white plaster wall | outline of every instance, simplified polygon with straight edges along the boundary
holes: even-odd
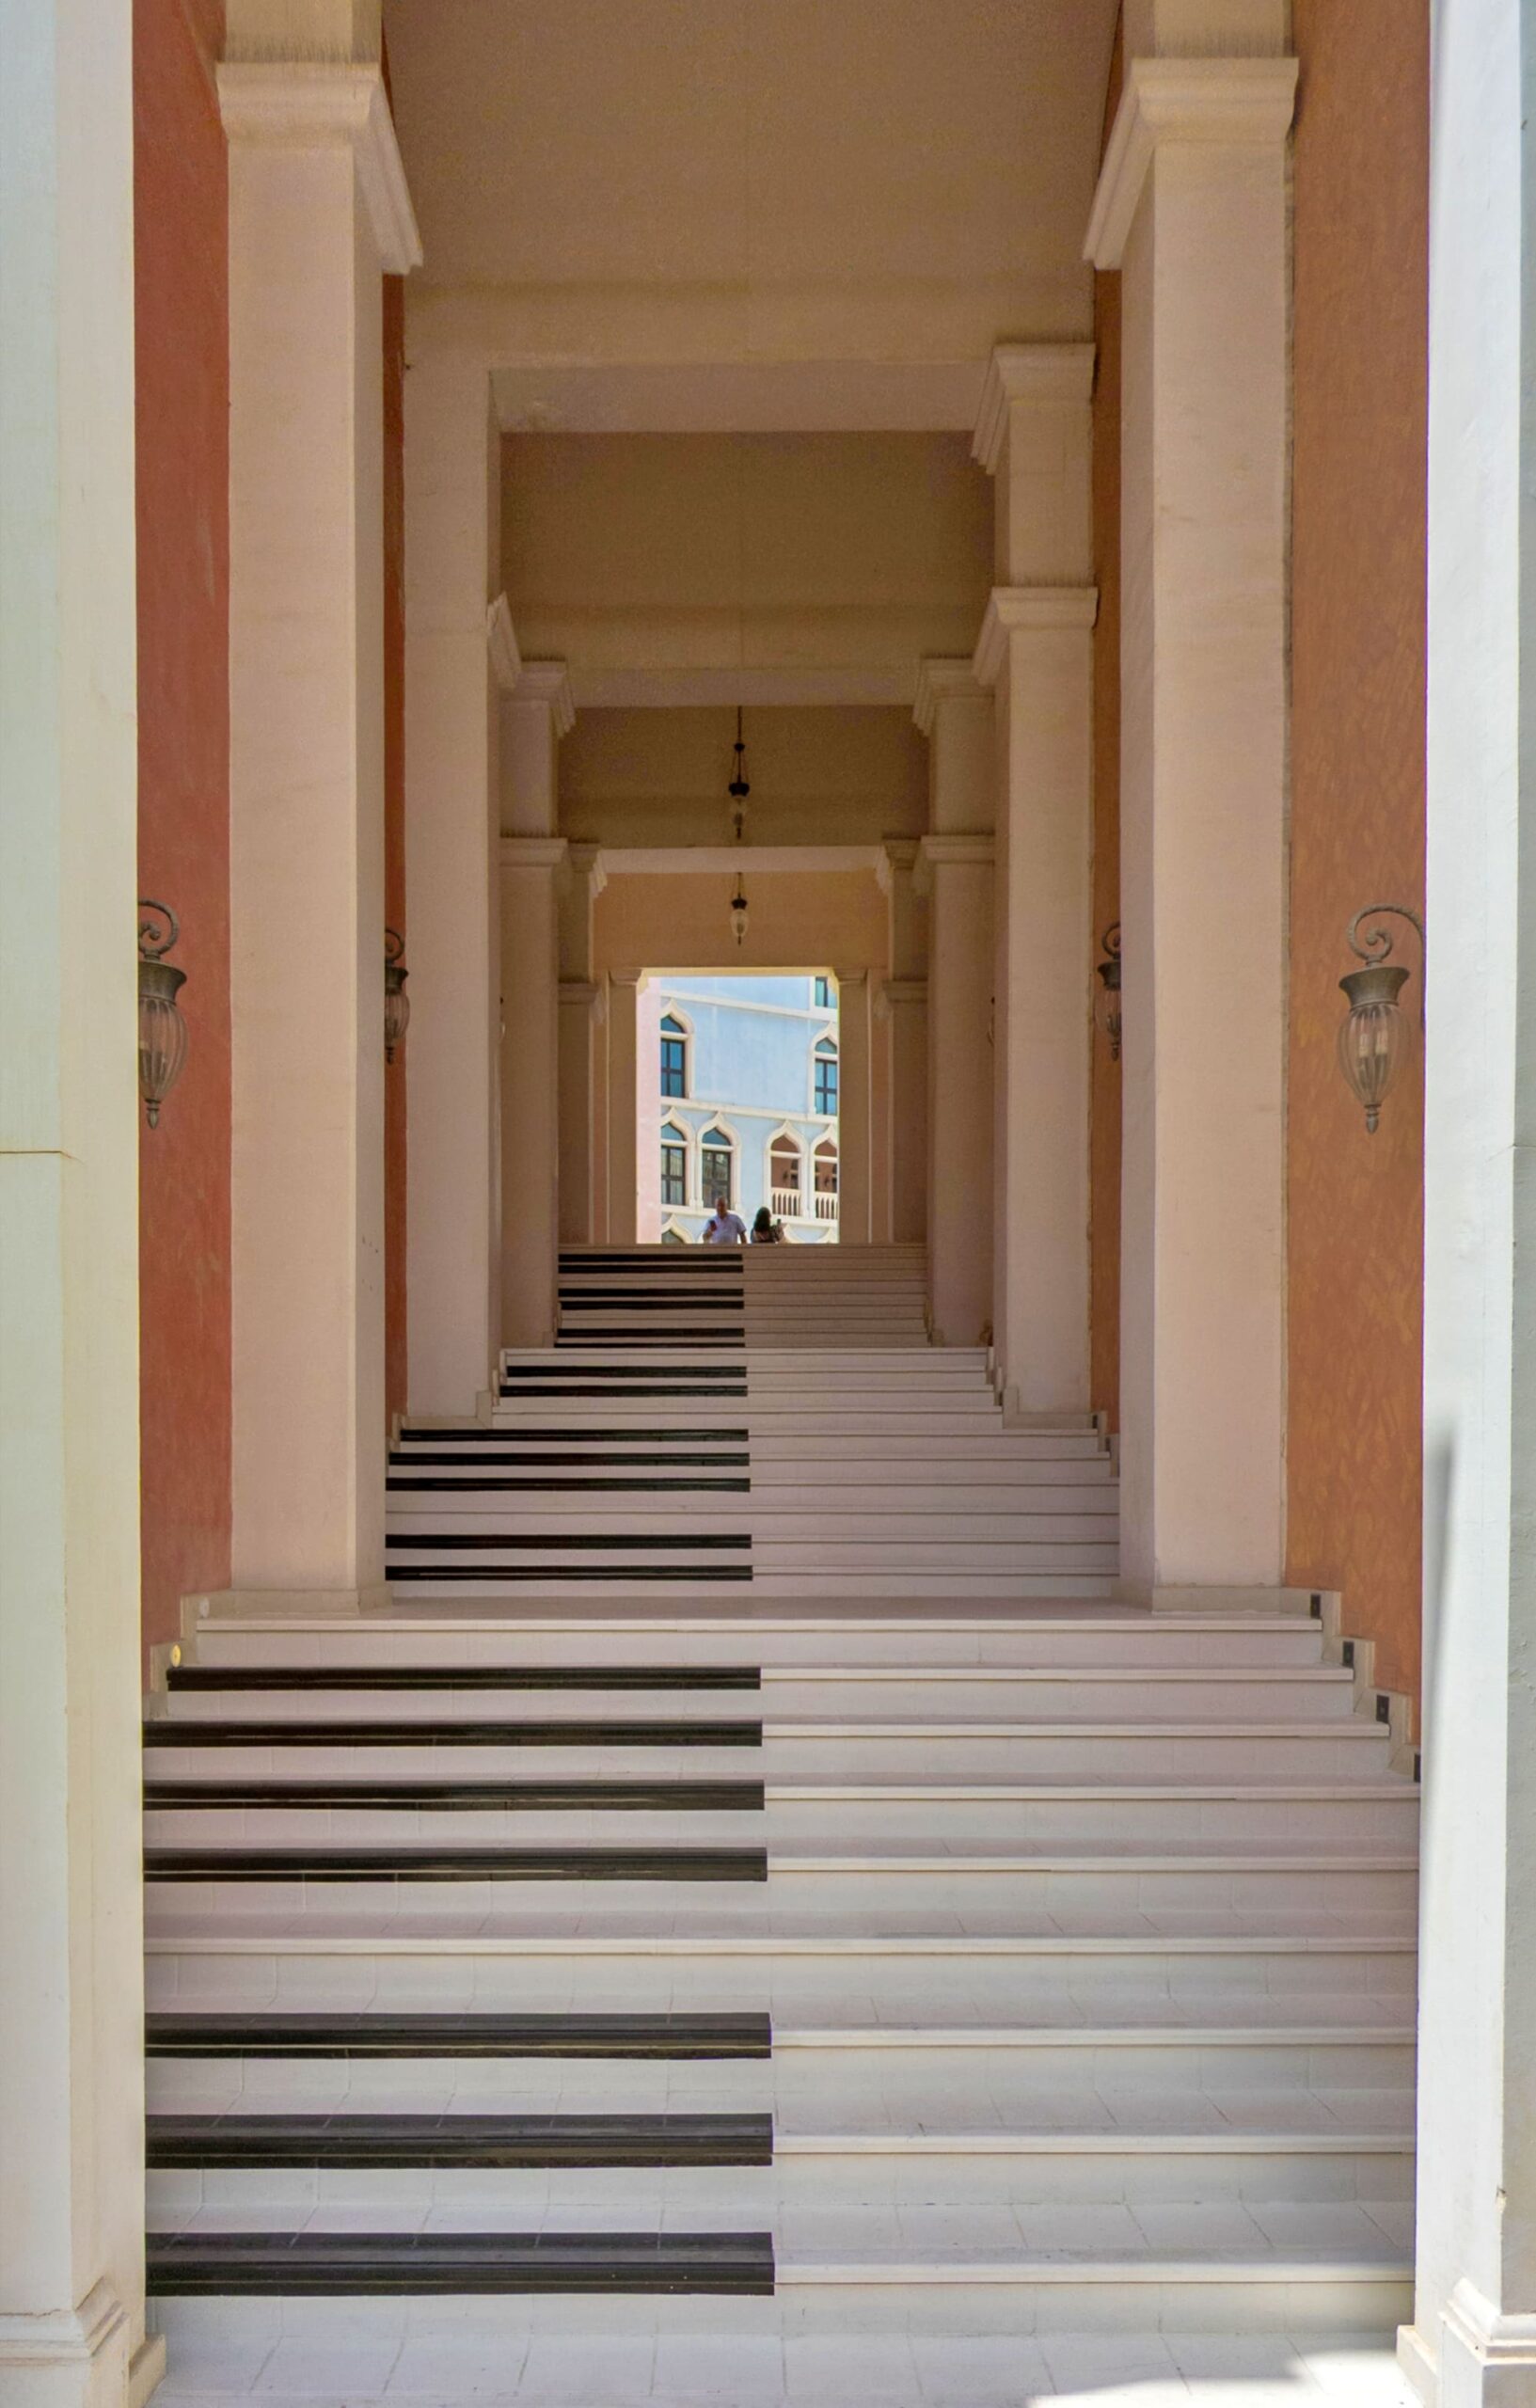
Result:
[[[135,927],[136,893],[132,75],[129,0],[34,0],[6,13],[0,96],[0,882],[8,914],[0,974],[0,2390],[9,2400],[120,2401],[143,2323],[143,2110],[138,1697],[137,1148]]]
[[[1530,437],[1522,420],[1531,377],[1533,322],[1522,291],[1530,242],[1529,14],[1512,0],[1440,0],[1435,44],[1432,160],[1425,1409],[1425,1753],[1417,2288],[1407,2364],[1443,2408],[1536,2397],[1536,2347],[1515,2340],[1503,2384],[1478,2362],[1479,2328],[1536,2310],[1536,1718],[1531,1662],[1535,1626],[1536,1209],[1528,1157],[1536,1091],[1536,974],[1529,951],[1532,912]],[[1451,2331],[1441,2324],[1459,2284]]]
[[[559,1161],[559,1034],[556,864],[549,857],[518,866],[516,840],[503,849],[500,876],[501,975],[507,1027],[500,1046],[502,1175],[500,1228],[502,1342],[513,1348],[543,1347],[554,1343]],[[547,856],[563,849],[546,840],[537,849]]]

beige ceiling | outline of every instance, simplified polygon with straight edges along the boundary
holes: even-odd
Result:
[[[1080,255],[1096,166],[1116,0],[386,0],[396,119],[426,253],[411,309],[462,313],[497,366],[503,424],[539,428],[963,425],[980,364],[1000,337],[1083,336],[1091,329],[1091,290]],[[829,399],[803,374],[759,388],[687,371],[829,363]],[[622,395],[580,373],[594,366],[651,370]],[[903,394],[903,372],[922,370],[926,383]]]

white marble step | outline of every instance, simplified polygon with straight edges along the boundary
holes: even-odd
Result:
[[[975,1545],[987,1542],[1115,1541],[1118,1500],[1115,1489],[1075,1492],[1064,1499],[1053,1491],[1006,1490],[990,1501],[986,1490],[962,1491],[955,1500],[944,1492],[900,1488],[856,1492],[845,1500],[836,1493],[784,1485],[762,1490],[683,1493],[596,1490],[589,1495],[534,1490],[526,1495],[483,1489],[451,1495],[435,1491],[420,1497],[393,1489],[387,1526],[392,1538],[446,1530],[506,1531],[560,1537],[572,1529],[624,1537],[640,1531],[670,1538],[747,1530],[781,1541],[854,1547],[877,1542]]]
[[[366,1617],[209,1616],[198,1624],[187,1659],[209,1665],[422,1664],[581,1664],[889,1665],[899,1672],[918,1656],[926,1665],[1225,1667],[1314,1665],[1321,1661],[1322,1625],[1302,1616],[1156,1615],[1126,1608],[1081,1608],[1067,1615],[1036,1608],[981,1614],[954,1606],[933,1611],[776,1610],[655,1614],[641,1608],[625,1614],[535,1613],[495,1619],[396,1614]]]
[[[1416,1955],[1410,1939],[1306,1937],[1053,1939],[740,1937],[707,1944],[697,1938],[507,1935],[486,1926],[467,1934],[314,1918],[245,1915],[214,1930],[203,1918],[169,1915],[162,1905],[146,1934],[146,1982],[150,2007],[558,2012],[770,2011],[777,2025],[1030,2022],[1057,2029],[1179,2021],[1372,2025],[1412,2018]]]
[[[769,1722],[823,1716],[844,1720],[1109,1722],[1288,1722],[1352,1716],[1353,1676],[1341,1668],[1325,1666],[1197,1667],[977,1667],[916,1665],[765,1667],[756,1689],[491,1688],[382,1690],[347,1687],[344,1670],[323,1687],[180,1689],[155,1695],[152,1708],[156,1720],[239,1718],[297,1721],[340,1717],[475,1720],[546,1721],[553,1716],[643,1723],[664,1716],[698,1724],[752,1717]]]

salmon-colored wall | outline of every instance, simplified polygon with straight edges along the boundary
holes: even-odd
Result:
[[[1371,1137],[1334,1063],[1348,921],[1360,906],[1387,899],[1423,907],[1424,540],[1429,38],[1427,0],[1295,0],[1295,39],[1301,65],[1295,146],[1292,768],[1288,1187],[1289,1467],[1288,1579],[1343,1591],[1345,1630],[1377,1640],[1376,1676],[1383,1686],[1414,1690],[1418,1674],[1422,1290],[1422,1091],[1419,1050]],[[1422,994],[1416,937],[1404,929],[1397,958],[1412,964],[1411,1006]]]
[[[1094,642],[1093,958],[1084,976],[1097,994],[1101,937],[1119,916],[1120,572],[1120,278],[1116,272],[1095,275],[1096,368],[1093,416],[1093,523],[1095,578],[1100,595]],[[1096,1027],[1093,1041],[1090,1103],[1090,1382],[1092,1404],[1119,1428],[1119,1287],[1121,1141],[1121,1072]],[[1124,39],[1117,26],[1106,98],[1104,134],[1106,140],[1120,97]]]
[[[173,958],[187,974],[181,1000],[190,1034],[189,1058],[153,1132],[140,1126],[141,1417],[143,1628],[147,1643],[175,1635],[182,1594],[229,1584],[230,1479],[228,353],[226,158],[212,71],[223,41],[223,0],[135,0],[134,23],[139,791],[140,892],[171,907],[182,929]]]
[[[407,937],[404,841],[404,280],[388,275],[383,278],[385,841],[386,924]],[[409,1039],[385,1072],[385,1217],[386,1409],[388,1417],[404,1413],[407,1394],[406,1314],[406,1059]]]

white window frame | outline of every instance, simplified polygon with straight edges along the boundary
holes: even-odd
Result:
[[[694,1100],[695,1069],[694,1058],[695,1026],[690,1015],[674,1004],[664,1001],[659,1021],[673,1020],[678,1023],[684,1053],[684,1088],[681,1096],[669,1096],[661,1086],[661,1046],[669,1038],[678,1042],[673,1032],[657,1027],[657,1081],[659,1099],[664,1110],[669,1105]]]
[[[818,1053],[823,1046],[830,1047],[838,1072],[838,1101],[841,1106],[841,1050],[836,1028],[827,1028],[817,1033],[813,1041],[810,1053],[808,1070],[808,1113],[812,1118],[830,1122],[837,1120],[838,1114],[829,1115],[821,1111],[816,1102],[816,1061]]]
[[[773,1156],[776,1149],[792,1148],[799,1161],[800,1170],[800,1209],[792,1217],[798,1221],[807,1216],[805,1210],[810,1147],[805,1137],[788,1122],[784,1122],[768,1135],[765,1151],[764,1165],[770,1212],[774,1210],[772,1199],[778,1189],[773,1174]]]
[[[692,1133],[687,1127],[667,1117],[661,1122],[658,1133],[657,1191],[663,1212],[686,1211],[689,1209],[694,1192],[694,1171]],[[681,1203],[668,1203],[661,1196],[661,1177],[660,1149],[670,1142],[681,1141],[684,1157],[683,1175],[684,1195]]]
[[[697,1133],[698,1194],[702,1210],[707,1214],[713,1209],[713,1196],[705,1175],[704,1161],[708,1137],[717,1133],[725,1138],[732,1159],[729,1209],[738,1212],[741,1193],[742,1141],[739,1133],[730,1121],[716,1115]]]

